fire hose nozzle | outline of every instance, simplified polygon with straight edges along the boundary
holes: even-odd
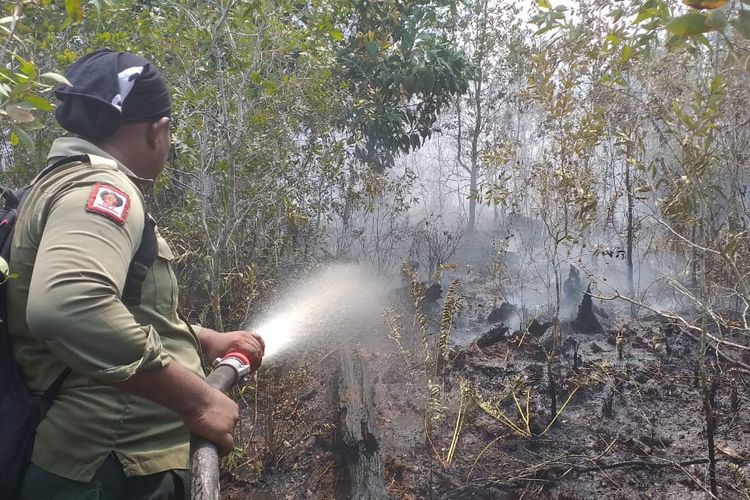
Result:
[[[191,484],[193,500],[218,500],[220,495],[219,474],[219,459],[217,449],[215,445],[197,436],[193,435],[191,439]],[[231,352],[215,360],[213,364],[215,369],[206,379],[206,383],[213,388],[224,392],[231,389],[252,371],[253,366],[246,355],[236,352]]]
[[[237,380],[240,380],[248,375],[252,371],[252,366],[248,357],[241,353],[237,352],[230,352],[221,358],[217,358],[213,364],[214,369],[223,366],[227,366],[232,368],[236,372]]]

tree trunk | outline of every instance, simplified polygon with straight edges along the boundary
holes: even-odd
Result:
[[[476,198],[477,190],[477,169],[473,167],[470,176],[470,188],[469,209],[469,213],[467,225],[467,233],[471,234],[475,232],[476,216],[476,208],[477,202]]]
[[[224,331],[223,318],[221,308],[221,264],[220,257],[216,254],[211,256],[211,266],[209,274],[209,292],[211,300],[211,304],[212,316],[214,321],[213,328],[220,332]],[[217,253],[221,250],[218,248]]]
[[[337,470],[337,478],[335,496],[338,499],[366,500],[388,498],[381,472],[381,466],[379,448],[379,435],[376,425],[376,417],[374,405],[374,388],[366,362],[356,351],[339,352],[338,361],[338,379],[337,392],[338,420],[336,428],[336,441],[334,448]]]
[[[628,295],[632,297],[634,293],[633,264],[633,240],[634,236],[633,227],[633,209],[634,205],[632,188],[631,183],[631,169],[630,164],[627,160],[632,156],[632,146],[628,142],[628,147],[627,156],[625,164],[625,183],[627,202],[627,225],[626,248],[626,268]]]

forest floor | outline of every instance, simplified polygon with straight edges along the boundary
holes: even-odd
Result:
[[[341,352],[352,353],[366,366],[367,386],[374,410],[373,448],[380,477],[369,483],[372,498],[573,498],[674,499],[710,498],[707,430],[698,365],[699,342],[656,316],[634,318],[629,307],[611,302],[599,304],[601,333],[577,333],[571,321],[561,323],[559,352],[550,358],[549,337],[531,329],[506,333],[494,344],[479,348],[476,337],[498,325],[486,322],[488,308],[479,283],[463,282],[464,308],[458,320],[458,340],[441,376],[423,368],[424,349],[418,335],[403,335],[399,344],[383,335],[384,342],[311,347],[305,357],[285,366],[268,366],[242,395],[245,405],[239,452],[232,456],[225,473],[223,499],[354,498],[359,491],[351,480],[368,472],[351,473],[357,459],[341,454],[341,435],[336,428],[342,409],[338,392]],[[714,393],[716,486],[718,498],[750,498],[750,397],[747,390],[750,374],[708,352],[707,361]],[[441,311],[438,304],[428,309],[429,331],[436,331]],[[408,306],[400,317],[410,326]]]

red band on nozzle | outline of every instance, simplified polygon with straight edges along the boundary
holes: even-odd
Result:
[[[249,358],[243,354],[238,352],[230,352],[225,355],[222,359],[230,358],[231,357],[237,359],[243,363],[244,364],[249,366],[251,364]]]

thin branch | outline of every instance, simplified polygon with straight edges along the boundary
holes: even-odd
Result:
[[[17,0],[14,9],[13,13],[11,16],[11,24],[9,33],[8,38],[0,50],[0,63],[4,62],[4,58],[7,51],[8,46],[15,36],[15,32],[17,27],[18,20],[21,18],[23,0]]]

